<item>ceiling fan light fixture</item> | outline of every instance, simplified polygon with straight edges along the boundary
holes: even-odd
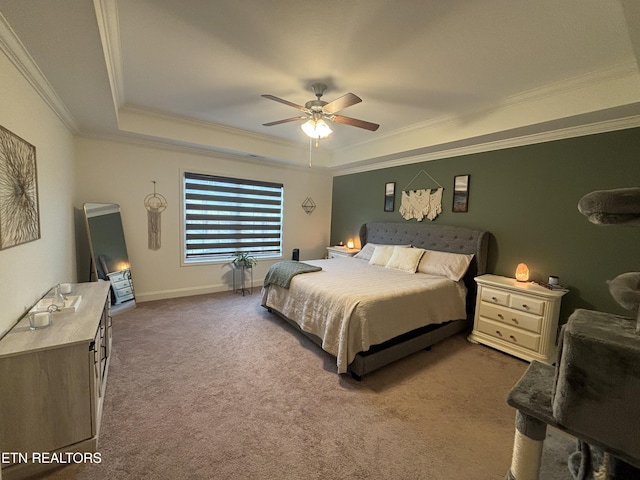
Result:
[[[300,127],[309,138],[320,139],[328,137],[332,132],[332,131],[326,122],[322,119],[315,119],[311,118]]]

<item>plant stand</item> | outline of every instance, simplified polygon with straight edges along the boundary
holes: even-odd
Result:
[[[244,296],[247,291],[251,295],[253,292],[253,271],[252,267],[247,267],[243,265],[238,265],[232,264],[233,272],[233,293],[240,293]],[[247,275],[249,280],[249,285],[247,288],[246,286]]]

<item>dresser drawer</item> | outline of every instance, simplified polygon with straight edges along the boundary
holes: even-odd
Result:
[[[543,315],[546,301],[537,299],[530,297],[513,294],[510,297],[510,301],[509,306],[512,308],[534,314]]]
[[[504,306],[509,306],[509,299],[510,295],[508,293],[498,290],[487,288],[482,288],[481,295],[482,300],[491,304],[503,305]]]
[[[510,327],[504,324],[480,317],[478,321],[477,329],[481,332],[509,343],[516,345],[535,351],[537,351],[539,343],[539,335],[515,328]]]
[[[491,305],[483,302],[480,307],[479,315],[504,324],[524,329],[536,333],[541,333],[542,317],[533,315],[496,305]]]

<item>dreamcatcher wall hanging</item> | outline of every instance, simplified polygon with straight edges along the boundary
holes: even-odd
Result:
[[[156,192],[156,181],[151,181],[154,185],[152,194],[147,195],[144,200],[144,205],[147,210],[148,228],[148,249],[157,250],[161,247],[161,213],[167,208],[167,202],[164,196]]]
[[[442,196],[443,188],[433,177],[423,170],[421,170],[405,187],[402,192],[402,198],[399,212],[406,221],[414,218],[418,221],[422,221],[425,217],[432,221],[442,212]],[[435,182],[438,188],[431,189],[407,190],[408,188],[422,173]]]

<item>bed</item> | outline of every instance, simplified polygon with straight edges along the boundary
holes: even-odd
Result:
[[[261,305],[282,317],[328,352],[335,356],[338,373],[349,373],[356,379],[394,361],[426,348],[443,339],[469,328],[472,322],[476,291],[474,277],[486,272],[489,232],[464,227],[427,224],[383,223],[378,222],[363,224],[360,231],[363,258],[344,257],[303,262],[321,270],[292,276],[287,287],[272,283],[263,288]],[[380,259],[384,253],[404,259],[416,254],[417,248],[430,251],[431,258],[438,258],[437,252],[454,253],[456,258],[465,256],[471,259],[462,278],[441,273],[438,267],[423,269],[428,254],[421,256],[420,272],[413,273],[400,262],[400,268],[389,268],[393,260]]]

